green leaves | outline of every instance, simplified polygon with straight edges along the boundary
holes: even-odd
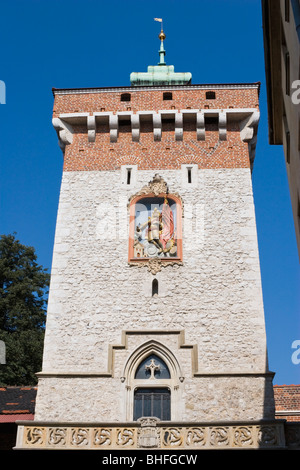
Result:
[[[1,235],[0,240],[0,339],[6,343],[6,364],[0,366],[0,385],[31,385],[36,383],[35,373],[39,371],[41,365],[47,298],[50,276],[43,267],[38,265],[34,248],[23,245],[12,235]]]

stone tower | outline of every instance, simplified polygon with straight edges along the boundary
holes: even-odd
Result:
[[[64,166],[57,220],[42,370],[39,375],[35,422],[19,424],[17,448],[113,449],[158,448],[163,449],[282,446],[281,422],[274,420],[272,373],[268,370],[265,325],[251,176],[259,117],[259,83],[201,85],[191,84],[191,73],[175,73],[174,67],[165,65],[164,34],[161,30],[160,62],[143,73],[131,73],[131,86],[85,89],[54,89],[53,123],[64,155]]]

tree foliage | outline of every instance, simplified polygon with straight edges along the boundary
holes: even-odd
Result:
[[[0,385],[36,385],[36,378],[35,373],[41,369],[47,297],[50,276],[43,267],[38,265],[34,247],[22,245],[13,235],[1,235],[0,240],[0,340],[4,341],[6,349],[6,364],[0,364]]]

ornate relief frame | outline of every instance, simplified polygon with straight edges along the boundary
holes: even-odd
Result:
[[[169,193],[167,184],[160,175],[155,175],[153,179],[136,194],[130,198],[129,203],[129,238],[128,261],[130,265],[140,266],[147,266],[149,270],[153,275],[160,271],[162,266],[177,264],[182,264],[182,200],[178,194]],[[177,249],[176,256],[166,257],[157,256],[151,257],[146,257],[142,256],[138,258],[134,256],[135,227],[136,207],[137,203],[145,198],[166,199],[176,205],[176,243]]]

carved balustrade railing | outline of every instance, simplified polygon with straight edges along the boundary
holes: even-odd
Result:
[[[95,423],[89,424],[69,423],[19,422],[16,449],[101,449],[105,450],[148,449],[212,449],[235,448],[245,449],[258,448],[283,448],[300,449],[300,423],[287,423],[282,420],[266,422],[222,423],[184,423],[162,422],[155,418],[142,418],[136,422],[124,423]]]

